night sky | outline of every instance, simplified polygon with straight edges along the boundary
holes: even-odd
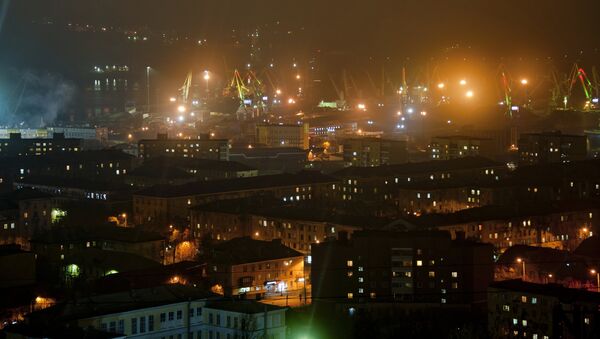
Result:
[[[307,27],[318,44],[342,47],[355,44],[361,48],[371,48],[377,51],[395,52],[402,49],[426,50],[443,48],[456,43],[471,45],[499,53],[510,54],[510,50],[527,51],[553,51],[560,52],[565,49],[597,47],[597,37],[600,33],[600,25],[594,24],[600,12],[600,2],[593,0],[510,0],[506,1],[446,0],[315,0],[293,1],[258,0],[252,1],[224,0],[220,1],[178,0],[171,1],[157,0],[21,0],[12,2],[7,23],[46,16],[70,21],[103,23],[107,24],[148,25],[159,28],[174,28],[191,31],[222,33],[233,25],[256,25],[278,20]]]

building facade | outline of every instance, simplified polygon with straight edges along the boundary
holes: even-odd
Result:
[[[404,163],[408,161],[407,141],[401,140],[391,140],[376,138],[354,138],[352,139],[346,139],[343,144],[343,157],[347,165],[363,167],[372,167],[384,165],[392,165]]]
[[[219,160],[225,161],[229,160],[229,141],[225,139],[169,139],[167,134],[159,134],[156,139],[145,139],[139,141],[138,146],[139,157],[146,159],[164,156],[171,157],[183,157]]]
[[[299,148],[305,150],[309,149],[309,125],[305,123],[306,124],[290,125],[268,124],[260,124],[256,126],[256,144],[263,145],[269,147],[286,147]]]
[[[584,135],[569,135],[558,132],[549,132],[545,133],[529,133],[520,135],[518,143],[520,165],[529,165],[551,163],[566,163],[586,159],[588,147],[587,137]]]

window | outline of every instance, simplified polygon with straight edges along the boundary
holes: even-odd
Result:
[[[168,315],[168,319],[169,321],[173,321],[174,319],[174,312],[169,312]]]
[[[202,309],[201,307],[197,307],[196,310],[196,316],[201,316],[202,314]]]
[[[435,272],[433,271],[429,271],[428,275],[429,275],[430,278],[434,278],[435,276]]]
[[[423,265],[423,261],[421,260],[417,260],[416,262],[416,266],[422,266]]]
[[[358,280],[359,283],[363,283],[364,282],[364,278],[363,277],[359,277]]]
[[[149,331],[154,331],[154,315],[149,315],[148,318],[148,331],[151,332]]]
[[[231,327],[231,316],[230,317],[228,314],[227,319],[226,325],[228,328]]]
[[[137,334],[138,329],[137,324],[137,318],[132,318],[131,321],[131,333],[133,334]]]
[[[165,313],[161,313],[160,316],[160,322],[162,323],[166,321],[166,315]]]
[[[209,324],[213,324],[213,313],[209,313]]]
[[[352,260],[348,260],[347,263],[347,267],[352,267],[353,265],[353,261]]]
[[[178,310],[177,313],[177,318],[178,320],[182,319],[182,310]]]
[[[353,293],[349,292],[347,294],[347,298],[350,299],[354,298],[353,297]]]
[[[517,325],[518,323],[518,319],[514,318],[513,319],[513,325]]]
[[[457,278],[458,276],[458,272],[452,272],[451,274],[453,278]]]
[[[533,304],[537,304],[537,298],[536,297],[532,297],[531,299],[531,303]]]
[[[503,305],[503,311],[507,311],[506,312],[510,311],[510,306],[508,305]]]
[[[116,323],[115,321],[111,321],[109,324],[109,329],[107,330],[111,333],[116,333]]]
[[[125,332],[125,328],[124,319],[123,321],[122,319],[118,321],[117,332],[117,333],[121,334],[124,334]]]
[[[522,320],[522,324],[525,328],[527,325],[527,320]]]
[[[523,303],[527,303],[527,296],[521,296],[521,302]]]
[[[146,317],[140,317],[139,320],[139,326],[140,324],[139,332],[141,333],[145,333],[146,331]]]
[[[216,325],[220,325],[221,323],[220,319],[221,320],[220,314],[217,314],[216,317]]]

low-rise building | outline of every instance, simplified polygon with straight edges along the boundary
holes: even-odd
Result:
[[[284,174],[199,182],[176,186],[157,186],[145,189],[135,193],[133,197],[133,210],[136,223],[150,223],[166,225],[180,221],[188,221],[190,207],[214,201],[241,198],[265,196],[290,201],[325,200],[331,196],[330,185],[338,181],[334,178],[315,172],[303,172],[296,174]]]
[[[216,241],[224,241],[239,237],[250,237],[254,239],[268,241],[280,239],[283,244],[304,254],[309,254],[312,244],[324,241],[328,238],[337,236],[339,231],[344,231],[350,234],[358,229],[382,227],[390,222],[390,220],[371,217],[361,217],[336,214],[318,204],[300,204],[288,203],[272,199],[254,199],[250,198],[222,201],[195,207],[190,210],[190,223],[195,237],[200,238],[207,235]]]
[[[596,201],[586,201],[558,202],[544,204],[537,204],[533,203],[508,206],[497,206],[493,205],[468,209],[454,213],[423,216],[415,221],[424,227],[434,227],[441,230],[449,231],[454,238],[461,237],[492,244],[501,252],[516,244],[573,250],[585,239],[595,234],[597,221],[600,214]]]
[[[306,286],[307,275],[304,268],[304,258],[303,254],[283,245],[280,240],[264,241],[252,239],[248,237],[241,237],[216,244],[211,248],[211,252],[203,257],[207,264],[207,273],[218,290],[226,295],[266,296],[283,294],[285,292],[296,290],[303,290]]]
[[[431,186],[438,185],[443,185],[447,182],[462,182],[467,183],[496,181],[506,175],[507,170],[505,165],[482,157],[470,157],[443,161],[430,161],[418,163],[411,163],[374,167],[348,167],[331,175],[342,181],[333,188],[336,194],[335,203],[346,208],[352,208],[359,209],[367,214],[382,216],[389,215],[394,216],[398,215],[399,188],[413,185],[424,184]],[[402,199],[410,198],[405,195]]]
[[[565,163],[582,160],[586,159],[588,147],[587,137],[584,135],[573,135],[563,134],[560,132],[530,133],[521,134],[518,141],[519,157],[519,165],[529,165],[551,163]]]
[[[0,196],[0,206],[2,206],[2,210],[0,210],[0,243],[15,243],[27,248],[29,239],[33,236],[48,229],[52,226],[52,217],[56,210],[58,202],[52,195],[42,192],[26,188],[17,190],[1,195]]]
[[[493,158],[499,154],[498,150],[494,149],[494,141],[490,139],[466,136],[440,136],[432,138],[429,149],[431,159],[436,160],[446,160],[476,156],[485,156],[483,157]]]
[[[309,125],[305,123],[296,125],[286,124],[288,125],[280,124],[258,124],[256,127],[256,143],[259,145],[269,147],[286,147],[299,148],[305,150],[309,149]]]
[[[596,338],[600,330],[600,294],[582,290],[566,288],[560,285],[531,283],[520,280],[508,280],[494,283],[488,288],[488,326],[489,334],[501,337],[516,337],[538,339],[563,338]]]
[[[146,159],[158,157],[183,157],[219,160],[224,161],[229,160],[229,141],[225,139],[207,139],[203,138],[191,139],[169,139],[167,134],[158,134],[157,139],[144,139],[139,141],[138,146],[139,157]]]
[[[32,251],[42,256],[49,258],[53,262],[60,262],[71,256],[70,252],[76,250],[80,250],[88,248],[94,248],[106,251],[113,251],[130,253],[144,257],[162,263],[165,240],[162,235],[135,228],[130,228],[111,226],[99,226],[79,227],[59,227],[43,232],[31,240]]]
[[[55,133],[52,138],[33,138],[29,139],[23,138],[20,133],[11,133],[9,139],[4,139],[0,140],[0,157],[12,157],[35,156],[56,153],[72,153],[82,151],[82,139],[68,138],[67,139],[63,133]]]
[[[243,148],[234,148],[230,149],[230,153],[229,160],[237,162],[258,169],[261,174],[295,173],[304,169],[307,162],[307,151],[301,148],[281,147],[254,147],[250,148],[247,147]]]
[[[394,165],[408,162],[408,157],[407,142],[404,140],[392,140],[377,138],[353,138],[351,139],[346,139],[343,144],[343,157],[347,165],[363,167],[372,167],[384,165]]]
[[[26,326],[17,326],[7,329],[8,338],[20,338],[20,332],[35,329],[48,332],[55,328],[69,324],[80,328],[92,328],[107,333],[117,334],[122,338],[183,338],[190,339],[213,338],[253,338],[262,336],[268,333],[271,338],[284,339],[286,334],[285,315],[285,308],[269,305],[262,305],[252,301],[233,301],[219,298],[214,294],[192,287],[175,284],[142,289],[136,289],[121,293],[105,294],[81,298],[59,304],[42,311],[33,313],[28,317]]]

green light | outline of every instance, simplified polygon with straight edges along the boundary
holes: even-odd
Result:
[[[80,272],[80,268],[75,264],[71,264],[66,267],[66,275],[70,278],[76,278],[79,276]]]
[[[51,211],[51,222],[54,223],[59,222],[61,219],[67,215],[67,211],[56,208],[53,208]]]

